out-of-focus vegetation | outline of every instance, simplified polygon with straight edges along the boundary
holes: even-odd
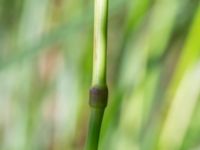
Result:
[[[100,141],[100,150],[200,150],[200,5],[198,0],[110,0],[109,8],[108,61],[108,83],[110,91],[109,103],[105,113]],[[87,129],[89,112],[88,97],[88,89],[90,88],[92,67],[93,27],[93,0],[0,0],[0,150],[83,150]]]

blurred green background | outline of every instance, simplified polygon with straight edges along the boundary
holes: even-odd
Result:
[[[199,0],[110,0],[109,7],[108,52],[108,82],[110,94],[108,106],[105,113],[100,140],[99,150],[200,150],[200,4]],[[88,91],[90,87],[92,68],[93,26],[93,0],[0,0],[0,150],[82,150],[87,133],[89,112],[88,97]]]

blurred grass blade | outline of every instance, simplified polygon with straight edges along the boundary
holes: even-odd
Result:
[[[187,130],[188,126],[194,107],[196,104],[200,89],[198,79],[199,75],[198,68],[196,73],[195,70],[193,74],[194,75],[190,75],[190,72],[193,67],[198,61],[199,63],[200,55],[200,50],[199,52],[200,46],[199,40],[200,34],[200,7],[199,7],[189,34],[179,62],[174,77],[171,82],[168,93],[167,94],[167,99],[170,107],[167,114],[167,117],[164,124],[163,130],[161,133],[161,137],[159,147],[161,147],[161,149],[166,148],[175,149],[179,149],[182,143],[183,138]],[[178,127],[179,131],[176,134],[176,139],[172,138],[177,130]],[[190,100],[190,104],[186,104],[187,101]],[[178,109],[180,107],[182,111],[183,109],[184,111],[183,112]],[[182,128],[180,128],[180,124],[182,124]],[[182,119],[183,123],[180,123]],[[184,119],[181,117],[184,116]],[[181,120],[178,119],[180,118]],[[180,122],[175,122],[178,121]]]

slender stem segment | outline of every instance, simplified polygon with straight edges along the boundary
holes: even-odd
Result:
[[[95,6],[94,25],[94,43],[93,62],[93,71],[92,82],[92,86],[106,86],[106,68],[107,42],[107,25],[108,7],[108,0],[95,0]]]
[[[105,108],[107,104],[108,92],[106,81],[106,68],[107,46],[107,30],[108,8],[108,0],[95,0],[95,5],[94,26],[94,39],[93,60],[93,67],[92,82],[92,86],[90,90],[90,99],[89,103],[91,108],[91,113],[89,125],[88,134],[86,145],[86,150],[97,150],[98,148],[98,144],[101,126],[102,121]]]

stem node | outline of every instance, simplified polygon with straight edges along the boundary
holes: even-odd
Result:
[[[108,92],[108,88],[106,87],[102,88],[96,87],[94,87],[90,89],[90,98],[89,103],[91,107],[96,108],[105,108],[107,106]]]

